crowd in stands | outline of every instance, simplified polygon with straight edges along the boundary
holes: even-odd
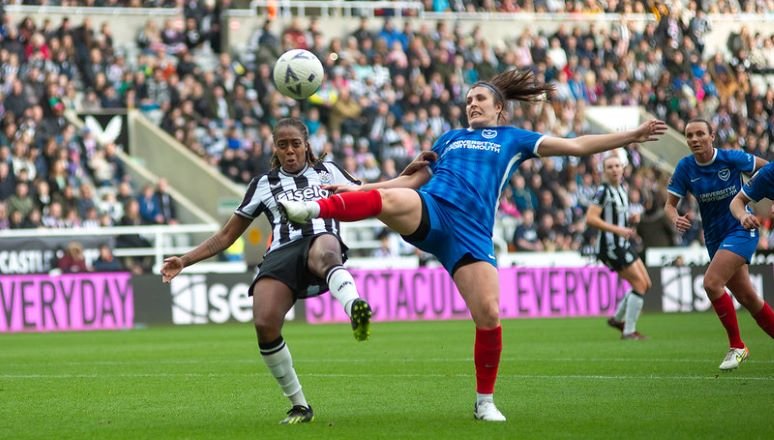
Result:
[[[91,132],[77,130],[61,116],[65,109],[81,111],[115,108],[139,108],[167,132],[235,182],[245,184],[268,169],[271,152],[271,127],[280,117],[300,116],[311,129],[311,144],[318,155],[325,154],[364,181],[391,179],[420,151],[428,149],[441,132],[465,126],[464,101],[468,85],[510,68],[533,69],[541,80],[555,85],[557,91],[545,104],[510,108],[511,124],[561,137],[590,133],[583,114],[590,105],[641,105],[680,131],[685,120],[703,116],[717,127],[719,148],[742,148],[770,160],[774,159],[774,87],[753,78],[774,70],[774,34],[753,33],[743,26],[728,39],[728,52],[706,48],[702,37],[711,27],[704,11],[755,10],[772,2],[689,2],[686,7],[661,8],[656,20],[640,29],[625,20],[612,25],[562,26],[554,33],[526,29],[510,41],[490,42],[482,25],[467,33],[452,23],[420,24],[406,19],[401,26],[388,17],[375,29],[364,19],[356,30],[342,38],[327,38],[317,20],[294,20],[286,26],[267,20],[252,36],[245,53],[220,53],[213,2],[184,2],[186,19],[180,29],[170,19],[159,24],[152,20],[136,35],[137,56],[130,57],[113,42],[109,25],[95,26],[88,17],[81,23],[37,23],[4,15],[0,31],[0,51],[2,94],[0,113],[0,228],[100,226],[122,224],[167,224],[176,220],[162,206],[161,188],[136,188],[115,156],[116,145],[97,145]],[[593,234],[582,224],[585,210],[601,178],[600,158],[559,158],[527,162],[514,176],[500,202],[504,238],[510,250],[588,250]],[[668,174],[645,163],[637,144],[627,147],[627,177],[633,209],[641,213],[640,236],[647,240],[642,246],[685,245],[702,239],[700,226],[686,234],[675,235],[662,213]],[[292,47],[308,48],[324,62],[327,77],[319,93],[301,103],[276,93],[270,69],[281,52]],[[499,9],[576,11],[576,4],[617,12],[649,10],[650,2],[467,1],[432,1],[432,8]],[[218,58],[208,66],[197,61],[204,51]],[[94,1],[105,6],[138,2]],[[407,252],[396,244],[391,253]],[[774,246],[774,236],[761,246]]]
[[[61,228],[91,228],[126,225],[172,224],[177,221],[174,203],[166,190],[166,183],[163,178],[154,186],[148,185],[141,189],[130,177],[117,153],[120,145],[98,142],[95,133],[87,128],[77,129],[64,115],[65,110],[87,111],[91,108],[124,107],[125,90],[118,91],[115,80],[135,73],[124,66],[112,43],[111,30],[105,25],[96,31],[88,18],[76,27],[66,18],[57,25],[49,21],[38,25],[27,17],[15,22],[9,14],[3,14],[0,24],[0,181],[0,229]],[[132,236],[118,238],[118,246],[133,247],[149,246],[147,240],[139,242]],[[141,271],[147,269],[146,261],[126,259],[127,268]],[[121,100],[109,99],[119,92]]]
[[[641,0],[424,0],[425,9],[440,12],[503,12],[572,13],[594,14],[601,13],[643,13],[652,12],[660,7],[688,3],[680,0],[669,1]],[[702,10],[711,13],[760,13],[774,11],[774,3],[770,1],[746,0],[722,0],[718,1],[701,1]]]

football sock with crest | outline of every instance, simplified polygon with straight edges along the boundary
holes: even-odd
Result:
[[[729,341],[730,348],[742,348],[746,346],[741,339],[736,312],[734,308],[733,300],[731,298],[726,292],[724,294],[712,302],[712,305],[727,333]]]
[[[324,199],[320,199],[316,201],[320,208],[318,218],[333,218],[342,221],[356,221],[377,216],[382,211],[382,201],[380,192],[376,190],[368,191],[355,191],[336,194]]]
[[[291,401],[292,405],[300,405],[308,407],[303,391],[293,366],[291,354],[281,335],[278,339],[269,343],[259,343],[260,352],[263,359],[269,370],[280,386],[284,394]]]
[[[502,349],[502,328],[499,326],[493,329],[486,329],[476,328],[476,333],[474,347],[474,360],[476,375],[477,393],[481,395],[492,395],[494,392]]]

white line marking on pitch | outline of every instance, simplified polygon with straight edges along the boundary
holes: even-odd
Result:
[[[239,359],[174,359],[139,361],[135,360],[107,361],[70,361],[58,362],[54,365],[65,366],[80,366],[85,365],[89,366],[140,365],[157,365],[161,364],[174,365],[233,364],[261,364],[260,358],[257,356],[253,358]],[[552,362],[619,363],[678,363],[682,364],[689,363],[704,364],[710,361],[706,359],[634,358],[501,358],[502,363],[515,362]],[[339,363],[356,364],[377,363],[381,364],[390,363],[404,364],[409,363],[435,363],[472,362],[473,358],[400,358],[386,359],[364,358],[357,359],[325,358],[304,358],[299,360],[294,359],[294,363],[300,364],[307,363]],[[758,364],[774,364],[774,360],[749,359],[745,363]],[[27,364],[13,363],[4,363],[5,366],[24,366]]]
[[[644,375],[640,376],[630,375],[523,375],[499,374],[498,379],[518,379],[563,380],[570,379],[610,381],[623,380],[656,380],[675,381],[692,380],[700,381],[707,380],[721,380],[725,379],[737,381],[774,381],[774,377],[758,377],[723,375],[722,378],[716,374],[705,376],[676,376]],[[198,377],[202,378],[215,377],[249,377],[263,375],[257,372],[255,373],[234,374],[218,373],[139,373],[117,374],[0,374],[0,379],[100,379],[123,378],[163,378],[174,377],[189,378]],[[358,377],[375,378],[383,377],[394,378],[467,378],[473,376],[469,374],[340,374],[318,373],[304,373],[302,377],[341,378],[354,378]]]

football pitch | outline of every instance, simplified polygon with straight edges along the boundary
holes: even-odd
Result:
[[[315,422],[306,425],[278,426],[289,405],[258,355],[253,328],[248,324],[148,328],[134,331],[0,335],[0,439],[238,439],[370,439],[447,439],[645,438],[649,439],[772,438],[774,425],[774,342],[759,329],[746,311],[739,314],[742,335],[751,350],[751,358],[737,371],[722,374],[717,368],[727,349],[725,335],[714,313],[644,314],[638,329],[652,338],[644,341],[621,341],[603,318],[516,320],[504,321],[504,346],[495,402],[509,420],[500,424],[473,421],[474,379],[472,358],[473,324],[469,321],[373,323],[371,341],[357,343],[346,325],[287,324],[284,332],[306,395],[316,414]]]

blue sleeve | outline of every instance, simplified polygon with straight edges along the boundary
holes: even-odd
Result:
[[[525,155],[525,159],[538,157],[537,149],[540,141],[544,136],[543,134],[531,131],[516,128],[516,135],[511,138],[515,141],[511,144],[515,151],[510,151],[508,155],[512,156],[520,152]]]
[[[739,170],[747,174],[752,173],[755,169],[755,156],[740,150],[727,150],[729,159],[734,163]]]
[[[772,162],[763,167],[754,175],[752,179],[747,182],[742,189],[743,193],[752,201],[757,202],[764,198],[770,198],[774,197],[774,162]]]
[[[678,164],[668,184],[667,188],[668,192],[680,198],[684,198],[687,193],[687,170],[685,165],[685,161],[683,158]]]

